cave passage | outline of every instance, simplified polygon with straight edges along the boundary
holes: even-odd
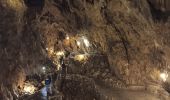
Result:
[[[29,7],[43,7],[44,5],[45,0],[24,0],[24,3]]]
[[[169,10],[165,11],[160,10],[162,9],[155,8],[154,4],[152,4],[152,3],[148,1],[148,2],[150,6],[152,16],[155,22],[156,21],[160,21],[167,22],[170,15],[170,11]]]
[[[0,0],[0,83],[0,100],[170,100],[170,18],[170,12],[163,10],[147,0]],[[161,1],[161,6],[165,3],[170,6],[167,2],[162,2],[168,0],[148,0],[151,1]]]

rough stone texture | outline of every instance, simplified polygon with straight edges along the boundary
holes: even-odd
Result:
[[[158,80],[159,76],[155,75],[151,75],[155,72],[154,71],[158,72],[157,74],[159,75],[159,70],[165,66],[166,61],[163,56],[164,56],[162,49],[158,47],[160,40],[159,40],[152,24],[148,22],[146,17],[149,12],[149,9],[148,9],[142,13],[146,12],[146,16],[143,15],[131,5],[133,5],[133,2],[127,1],[117,1],[119,0],[111,1],[94,1],[94,3],[89,1],[61,1],[46,1],[44,9],[39,19],[43,19],[39,23],[41,33],[44,34],[44,38],[48,41],[45,43],[48,48],[55,48],[59,47],[59,44],[56,44],[58,34],[62,33],[67,34],[71,36],[76,36],[80,34],[85,35],[88,37],[92,45],[97,45],[86,51],[91,52],[98,52],[103,54],[108,60],[108,65],[104,64],[110,69],[111,73],[116,75],[120,79],[128,84],[143,84],[147,80]],[[62,45],[62,49],[66,49],[71,52],[79,51],[73,43],[65,48],[64,42]],[[151,19],[152,15],[147,16]],[[101,59],[104,57],[100,57],[97,59]],[[45,16],[48,15],[48,17]]]
[[[17,87],[22,87],[25,79],[25,75],[31,72],[35,67],[39,65],[43,62],[45,58],[42,52],[41,42],[39,38],[36,34],[37,34],[32,27],[29,26],[27,22],[28,21],[27,16],[25,16],[26,11],[26,7],[22,1],[20,0],[1,0],[0,3],[0,17],[1,15],[0,22],[0,70],[1,68],[0,76],[0,82],[1,86],[0,93],[2,97],[0,97],[1,100],[12,100],[12,95],[15,96],[12,92],[17,90]]]
[[[0,5],[0,51],[0,67],[2,71],[0,74],[0,81],[2,85],[1,91],[5,91],[3,94],[3,99],[12,98],[12,89],[16,88],[19,81],[20,85],[24,80],[24,75],[30,74],[34,73],[34,68],[40,66],[45,63],[46,59],[49,58],[55,61],[56,57],[47,53],[45,49],[48,48],[55,51],[66,50],[69,52],[92,53],[93,55],[89,57],[87,61],[83,63],[75,61],[72,59],[69,60],[69,69],[68,73],[72,77],[66,81],[64,88],[63,93],[66,99],[71,100],[80,100],[80,98],[87,100],[99,99],[103,100],[106,99],[111,100],[111,97],[104,97],[111,95],[106,92],[102,92],[107,88],[112,88],[108,91],[116,91],[111,89],[114,88],[122,88],[124,89],[132,85],[138,85],[146,86],[152,84],[162,84],[159,74],[163,71],[168,70],[169,62],[169,21],[164,22],[154,19],[155,14],[146,0],[45,0],[43,3],[32,6],[26,2],[24,3],[20,0],[1,0]],[[76,38],[83,35],[86,36],[89,40],[91,44],[91,48],[79,48],[76,44]],[[150,1],[156,9],[163,9],[158,7],[157,6],[158,2]],[[70,36],[70,41],[65,40],[66,34]],[[162,8],[168,9],[167,6]],[[3,79],[5,75],[7,79]],[[164,3],[161,3],[161,8],[162,6]],[[115,100],[122,100],[120,98]],[[88,98],[83,98],[85,96]]]

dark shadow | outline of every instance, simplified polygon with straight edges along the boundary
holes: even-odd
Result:
[[[27,11],[25,12],[25,16],[27,19],[28,21],[29,19],[28,24],[31,22],[29,21],[35,19],[37,14],[40,14],[43,10],[45,4],[45,0],[24,0],[24,2],[27,7]]]
[[[164,12],[160,10],[162,9],[156,9],[152,3],[148,1],[148,2],[150,6],[152,16],[154,21],[160,21],[167,22],[170,15],[170,11],[164,11]]]
[[[25,5],[28,7],[43,7],[44,5],[45,0],[24,0]]]

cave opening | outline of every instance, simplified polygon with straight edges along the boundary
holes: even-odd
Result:
[[[161,9],[156,9],[152,3],[148,1],[148,3],[150,7],[152,16],[154,21],[160,21],[167,22],[170,15],[170,11],[161,11]]]
[[[45,0],[24,0],[25,5],[28,7],[43,7],[44,5]]]

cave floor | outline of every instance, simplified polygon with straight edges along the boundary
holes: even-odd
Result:
[[[104,100],[170,100],[170,98],[162,97],[158,95],[153,95],[153,94],[143,90],[130,90],[118,89],[114,88],[116,89],[110,88],[97,86],[97,88],[102,98],[99,99]],[[26,98],[23,99],[25,100],[45,100],[43,99],[42,98],[42,97],[40,93],[35,93],[37,94],[33,94],[33,95]],[[57,95],[55,95],[51,97],[48,98],[56,98],[53,100],[63,100],[61,96]],[[48,100],[52,100],[54,99],[50,99]]]
[[[107,87],[106,85],[102,84],[102,82],[95,80],[94,84],[95,82],[96,92],[97,90],[100,96],[100,99],[98,100],[170,100],[170,96],[162,95],[164,94],[158,94],[160,93],[155,94],[152,92],[150,92],[144,89],[139,89],[140,86],[135,86],[135,88],[133,89],[128,88],[126,89],[115,88]],[[44,100],[40,91],[32,95],[23,97],[24,98],[18,99],[21,100]],[[62,99],[62,96],[65,96],[61,93],[58,92],[54,93],[53,94],[53,95],[48,97],[51,98],[47,100],[73,100],[71,99]],[[55,89],[57,88],[53,88],[53,91],[57,91]],[[74,99],[77,100],[79,99]],[[98,99],[93,99],[96,100]]]
[[[104,88],[101,88],[100,90],[101,94],[105,94],[104,95],[107,100],[164,100],[159,98],[159,97],[145,91],[130,90],[125,90],[117,89],[113,90],[115,89]]]
[[[147,91],[133,91],[125,90],[127,91],[123,90],[119,90],[113,91],[108,89],[108,90],[99,91],[105,95],[106,100],[165,100],[158,97],[148,93],[145,92]],[[44,100],[42,99],[41,99],[40,95],[37,94],[31,97],[25,98],[25,100]]]

